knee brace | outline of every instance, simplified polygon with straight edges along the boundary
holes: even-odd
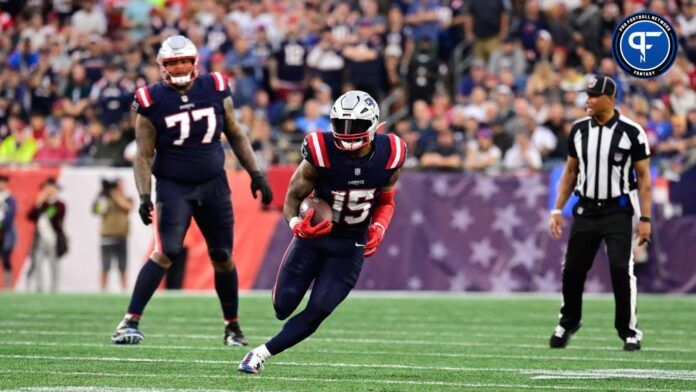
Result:
[[[209,250],[209,256],[212,261],[216,263],[222,263],[226,262],[230,260],[231,254],[230,250],[222,248],[214,248]]]
[[[161,253],[170,260],[175,260],[180,253],[183,249],[183,246],[180,244],[162,243],[162,246]]]
[[[280,300],[273,303],[274,308],[275,312],[275,317],[279,320],[284,320],[290,316],[296,307],[289,306],[288,304],[281,300]]]

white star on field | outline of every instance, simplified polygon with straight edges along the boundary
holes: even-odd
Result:
[[[585,287],[585,292],[594,293],[600,293],[605,291],[604,285],[602,283],[599,279],[598,277],[593,277],[592,279],[586,280]]]
[[[472,242],[470,245],[472,252],[470,258],[472,262],[482,265],[484,267],[489,267],[490,261],[496,257],[497,253],[496,249],[491,246],[489,238],[484,238],[478,242]]]
[[[493,274],[491,278],[491,291],[496,292],[508,292],[513,291],[519,288],[520,284],[514,279],[510,270],[504,270],[497,274]]]
[[[495,182],[494,178],[486,175],[476,175],[474,187],[473,192],[474,195],[477,195],[487,201],[496,193],[497,193],[499,189]]]
[[[422,287],[422,282],[420,278],[414,276],[409,279],[407,283],[407,286],[409,290],[420,290]]]
[[[444,258],[448,255],[448,251],[444,244],[439,241],[434,243],[430,246],[429,253],[431,258],[436,260],[440,260]]]
[[[474,221],[468,209],[464,207],[458,210],[454,210],[452,213],[452,219],[450,223],[450,227],[454,229],[458,229],[462,232],[465,232],[468,228]]]
[[[535,231],[538,232],[548,232],[549,230],[549,225],[548,227],[550,216],[550,212],[543,208],[541,208],[537,211],[539,220],[538,220],[536,225],[535,226]]]
[[[492,230],[500,230],[504,233],[507,238],[511,238],[513,230],[522,223],[521,219],[518,216],[514,205],[510,205],[500,209],[496,209],[494,212],[496,216],[492,226]]]
[[[446,196],[450,188],[446,176],[436,176],[433,180],[432,189],[434,194],[441,196]]]
[[[420,210],[416,210],[414,211],[413,211],[410,217],[410,222],[414,225],[418,225],[422,224],[425,220],[425,218],[423,214]]]
[[[458,271],[457,274],[449,279],[449,291],[466,291],[466,289],[469,285],[471,283],[469,278],[465,274],[463,271]]]
[[[518,177],[519,181],[519,185],[514,193],[514,198],[524,198],[528,208],[532,208],[537,205],[540,196],[547,194],[547,186],[542,183],[542,178],[540,174],[523,177]]]
[[[544,254],[542,250],[536,245],[534,236],[529,236],[523,241],[512,240],[511,244],[513,248],[513,255],[509,262],[509,266],[512,267],[520,265],[524,266],[526,270],[532,269],[538,260],[541,260]]]
[[[387,255],[391,257],[398,257],[400,253],[399,247],[396,245],[390,245],[387,249]]]
[[[559,292],[561,288],[562,283],[561,278],[556,276],[552,271],[547,271],[542,275],[538,275],[533,277],[533,281],[537,291],[540,292],[550,293],[551,292]]]

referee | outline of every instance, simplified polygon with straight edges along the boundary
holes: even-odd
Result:
[[[651,206],[651,181],[649,167],[649,148],[645,132],[640,125],[621,114],[614,108],[617,90],[616,82],[607,76],[597,76],[590,80],[585,90],[587,94],[586,109],[589,115],[574,122],[569,138],[568,156],[555,204],[549,222],[550,233],[557,239],[561,237],[563,226],[562,209],[573,192],[580,197],[573,209],[573,220],[562,270],[562,290],[563,300],[559,323],[550,339],[550,348],[565,348],[571,337],[581,326],[583,286],[600,244],[604,240],[608,256],[615,301],[615,327],[627,351],[640,350],[642,333],[637,327],[636,306],[636,281],[632,252],[633,244],[649,242]]]

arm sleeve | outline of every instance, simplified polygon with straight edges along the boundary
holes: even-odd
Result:
[[[385,232],[387,229],[393,216],[395,207],[394,198],[396,190],[392,188],[392,190],[386,192],[382,192],[377,198],[376,206],[373,217],[372,224],[376,224],[381,225]]]

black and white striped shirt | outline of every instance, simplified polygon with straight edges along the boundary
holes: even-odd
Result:
[[[579,119],[573,124],[569,139],[569,156],[579,159],[579,171],[575,190],[581,196],[596,200],[602,200],[615,198],[628,193],[637,187],[634,171],[632,166],[633,162],[648,158],[650,154],[646,133],[640,125],[615,111],[614,117],[605,124],[601,125],[589,116]]]

